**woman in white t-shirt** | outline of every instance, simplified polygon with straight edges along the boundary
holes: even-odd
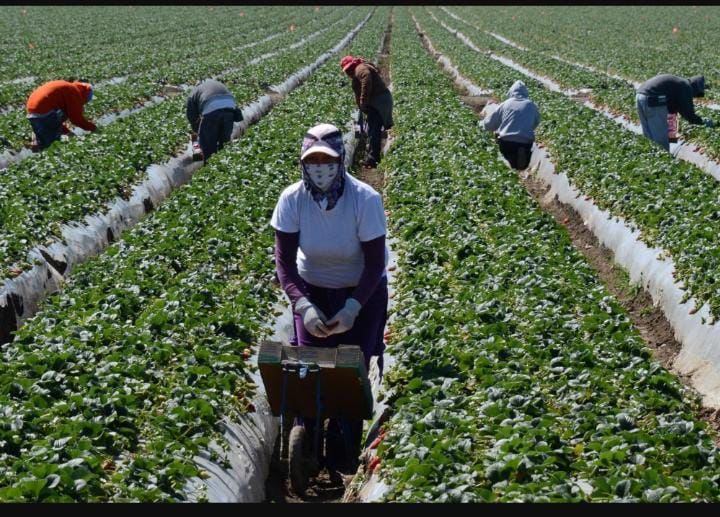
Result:
[[[344,343],[362,347],[367,367],[372,356],[378,356],[378,364],[382,370],[384,345],[383,337],[387,314],[388,295],[386,271],[387,255],[385,242],[386,222],[381,196],[371,187],[347,173],[344,166],[345,155],[342,134],[334,125],[321,124],[310,129],[303,140],[301,155],[302,179],[283,191],[273,212],[271,224],[275,230],[277,275],[293,306],[295,335],[290,344],[302,346],[334,347]],[[358,456],[363,422],[339,419],[329,425],[327,466],[331,470],[351,470]],[[304,424],[311,433],[312,421]],[[353,444],[349,451],[344,443]]]

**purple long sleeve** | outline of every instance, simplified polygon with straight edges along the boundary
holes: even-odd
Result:
[[[359,281],[358,285],[353,292],[352,297],[357,300],[363,307],[376,289],[380,282],[385,268],[385,234],[380,237],[366,242],[361,242],[361,246],[365,261],[364,268]]]
[[[298,273],[296,262],[297,251],[299,246],[299,232],[291,233],[283,232],[276,230],[275,235],[275,255],[277,275],[283,289],[289,297],[293,307],[294,308],[296,302],[302,297],[310,297],[304,282]]]

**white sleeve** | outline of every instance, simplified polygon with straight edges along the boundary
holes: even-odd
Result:
[[[382,198],[379,194],[375,193],[365,198],[360,206],[358,228],[358,237],[361,242],[367,242],[386,234],[386,221]]]
[[[297,207],[297,196],[289,195],[286,189],[281,195],[274,209],[270,223],[273,228],[279,231],[289,233],[295,233],[300,231],[299,218]]]

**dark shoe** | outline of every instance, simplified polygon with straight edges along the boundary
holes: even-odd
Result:
[[[378,164],[379,163],[373,160],[365,160],[362,164],[363,167],[370,168],[376,168]]]

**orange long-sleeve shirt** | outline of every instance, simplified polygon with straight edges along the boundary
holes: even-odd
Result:
[[[32,92],[27,101],[27,113],[46,113],[55,109],[61,109],[69,120],[76,126],[89,131],[93,131],[98,127],[92,122],[87,120],[84,115],[84,107],[91,88],[89,84],[78,82],[70,82],[62,80],[56,80],[45,83]]]

